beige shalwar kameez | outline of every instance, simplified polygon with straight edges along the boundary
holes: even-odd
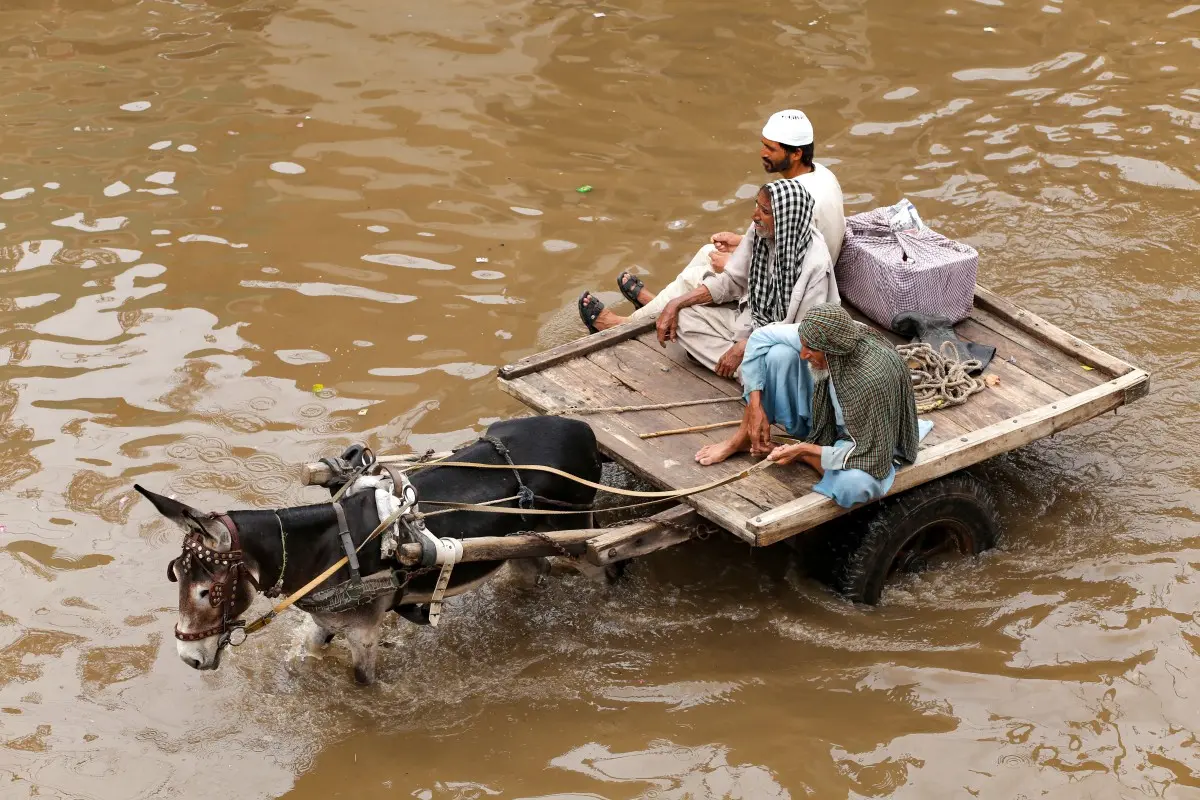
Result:
[[[714,371],[719,360],[735,342],[747,339],[752,331],[752,326],[748,295],[748,278],[757,236],[751,224],[739,246],[731,255],[723,273],[704,276],[699,283],[707,287],[713,299],[712,304],[684,308],[679,315],[677,332],[679,344],[699,362]],[[822,303],[840,303],[831,257],[821,232],[814,225],[812,239],[802,265],[800,274],[793,288],[786,317],[776,323],[798,323],[810,307]],[[774,267],[775,247],[771,240],[769,255]]]

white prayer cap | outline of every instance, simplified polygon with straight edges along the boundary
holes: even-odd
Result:
[[[800,146],[812,144],[814,140],[814,134],[812,125],[807,116],[801,111],[792,109],[777,112],[770,117],[763,129],[762,136],[768,140],[792,146]]]

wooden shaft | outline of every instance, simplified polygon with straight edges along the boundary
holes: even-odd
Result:
[[[576,556],[586,555],[591,562],[601,565],[647,553],[689,539],[691,532],[679,530],[697,524],[699,519],[694,510],[684,505],[677,505],[646,519],[619,526],[597,529],[584,529],[548,532],[544,535]],[[482,537],[463,540],[463,562],[485,561],[561,555],[558,549],[537,535],[521,534],[504,537]],[[407,566],[415,566],[420,560],[421,546],[407,542],[399,548],[397,559]]]
[[[311,462],[303,465],[301,469],[301,485],[322,485],[332,477],[332,473],[327,465],[319,462]],[[377,461],[383,464],[397,464],[406,465],[415,463],[424,458],[424,454],[405,454],[401,455],[388,455],[378,456]],[[430,460],[434,460],[448,456],[449,452],[431,454]]]
[[[731,420],[722,422],[672,429],[658,431],[638,434],[642,440],[672,435],[706,431],[736,426],[740,424],[742,420]]]
[[[558,549],[537,536],[528,534],[500,537],[481,537],[462,540],[463,552],[461,562],[473,562],[560,555]],[[588,540],[610,532],[615,529],[577,529],[577,530],[547,532],[546,536],[575,555],[583,555]],[[412,543],[407,543],[400,546],[397,557],[400,562],[408,567],[420,563],[421,545]]]

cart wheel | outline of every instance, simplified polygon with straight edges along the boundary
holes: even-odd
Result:
[[[874,605],[878,603],[885,583],[897,574],[919,572],[937,563],[959,555],[976,555],[995,546],[999,527],[995,505],[990,493],[979,480],[960,472],[923,485],[897,496],[883,500],[852,518],[850,529],[834,539],[838,551],[832,577],[834,588],[853,601]]]

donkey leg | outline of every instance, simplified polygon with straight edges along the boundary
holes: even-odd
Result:
[[[391,604],[389,598],[381,598],[384,602],[376,601],[376,603],[352,613],[344,630],[353,661],[355,680],[360,685],[370,685],[375,681],[376,662],[383,618]]]
[[[316,619],[310,616],[308,630],[305,636],[304,648],[307,654],[320,658],[324,649],[332,640],[335,634],[321,625]]]
[[[541,557],[511,559],[507,563],[511,575],[518,585],[527,588],[533,588],[541,585],[551,571],[551,564],[548,558]]]

